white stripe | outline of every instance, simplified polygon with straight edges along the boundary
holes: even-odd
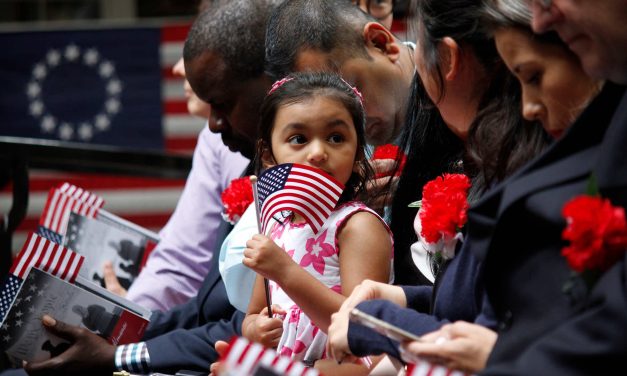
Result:
[[[68,197],[64,195],[61,195],[55,208],[51,224],[48,228],[56,232],[57,232],[60,225],[61,218],[63,214],[63,209],[65,206],[68,199]]]
[[[275,201],[271,196],[264,203],[262,210],[263,215],[262,218],[263,223],[267,222],[269,218],[277,212],[277,210],[286,210],[286,208],[292,208],[300,209],[309,218],[314,221],[318,228],[320,228],[329,215],[330,211],[327,214],[321,213],[309,204],[306,200],[295,197],[290,197],[291,200],[301,204],[300,205],[292,202],[284,204],[285,198],[281,198],[277,197]],[[319,220],[314,217],[313,212],[318,216]]]
[[[127,367],[134,371],[133,367],[132,366],[132,355],[135,350],[136,346],[136,344],[130,344],[126,354],[126,358],[124,361]]]
[[[180,78],[170,79],[162,80],[161,87],[161,97],[163,101],[182,100],[186,100],[184,85],[184,79]]]
[[[77,272],[78,266],[83,256],[76,254],[75,253],[74,261],[73,259],[72,263],[69,268],[66,278],[67,281],[72,282],[74,281],[72,280],[74,276]],[[72,251],[68,251],[69,254]]]
[[[310,170],[297,167],[293,167],[292,171],[294,171],[309,175],[310,176],[317,178],[323,181],[330,186],[334,193],[339,196],[342,192],[342,190],[340,186],[338,186],[338,183],[330,179],[319,173]],[[321,183],[315,182],[316,186],[317,185]]]
[[[33,251],[34,242],[36,241],[37,237],[35,234],[30,234],[29,237],[28,241],[28,245],[26,247],[24,252],[19,260],[19,261],[14,272],[15,275],[20,276],[23,268],[26,261]]]
[[[429,363],[427,362],[420,362],[422,363],[416,365],[412,373],[411,372],[411,376],[420,376],[427,375],[431,368]]]
[[[287,375],[290,376],[300,376],[303,372],[305,368],[304,364],[300,362],[293,362],[291,367]]]
[[[51,223],[53,215],[54,210],[55,212],[57,202],[60,196],[60,193],[56,190],[55,190],[52,198],[48,207],[48,209],[44,223],[44,227],[49,228],[50,228]],[[29,201],[31,201],[29,204],[29,209],[32,204],[32,194],[30,198],[29,196]],[[38,210],[38,212],[42,210],[46,206],[42,206],[42,208]],[[4,211],[8,213],[8,210]],[[27,211],[28,213],[28,208]]]
[[[116,213],[140,214],[157,213],[171,213],[174,209],[183,189],[182,187],[175,187],[173,188],[144,188],[116,190],[107,190],[99,191],[98,194],[106,198],[107,203],[106,207],[108,211]],[[45,205],[48,192],[32,192],[29,197],[29,205],[27,211],[27,216],[31,218],[38,218],[42,211]],[[12,202],[11,192],[6,194],[0,194],[0,212],[6,213],[10,210]],[[51,220],[47,220],[45,227],[50,228]],[[52,216],[53,210],[49,210],[49,215]],[[148,190],[151,194],[146,194]]]
[[[122,353],[125,347],[124,345],[117,347],[115,354],[115,366],[118,370],[122,370]]]
[[[71,185],[68,183],[66,182],[62,184],[62,186],[58,189],[62,192],[66,192],[69,189]]]
[[[291,363],[290,358],[289,358],[285,356],[281,356],[275,366],[275,370],[279,372],[280,373],[284,373],[287,368]]]
[[[298,190],[288,189],[284,189],[273,193],[267,197],[261,209],[262,213],[269,211],[273,211],[273,207],[278,203],[288,200],[293,200],[308,205],[313,205],[309,202],[313,202],[322,208],[320,210],[312,206],[310,211],[315,213],[323,220],[332,212],[334,205],[330,209],[312,197],[308,197],[306,193]],[[294,196],[297,194],[308,198],[304,199]],[[287,194],[287,197],[283,196]]]
[[[295,181],[293,180],[288,182],[283,190],[286,190],[290,188],[299,188],[296,190],[306,191],[303,193],[308,193],[315,197],[316,201],[324,202],[328,207],[334,208],[340,196],[331,194],[331,192],[323,191],[320,188],[320,186],[312,186],[309,184],[303,184],[297,180]]]
[[[137,350],[135,353],[134,362],[135,368],[136,366],[136,371],[141,371],[143,367],[142,366],[141,361],[143,346],[140,344],[138,344],[137,346]]]
[[[238,361],[247,344],[246,340],[242,338],[238,338],[232,346],[232,348],[229,352],[229,356],[227,358],[225,362],[229,368],[238,367],[239,364]]]
[[[250,372],[257,362],[256,361],[260,353],[264,350],[263,346],[258,344],[254,343],[249,348],[241,364],[241,370],[245,372],[244,374],[250,374]]]
[[[163,121],[165,135],[166,134],[171,137],[176,136],[182,136],[197,137],[201,130],[205,127],[207,122],[206,119],[188,115],[166,115]]]
[[[59,259],[64,255],[63,249],[64,248],[60,247],[57,252],[54,252],[54,248],[58,245],[49,241],[46,250],[44,259],[39,266],[39,268],[46,272],[51,273],[54,269],[56,264],[60,263]],[[49,268],[44,268],[51,256],[52,256],[52,261]]]
[[[162,67],[170,67],[174,65],[182,56],[184,41],[179,42],[165,42],[160,44],[160,59]]]

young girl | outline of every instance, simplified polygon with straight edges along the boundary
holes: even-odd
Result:
[[[338,205],[320,230],[315,234],[299,215],[294,214],[284,221],[270,228],[270,236],[256,235],[247,242],[243,263],[259,273],[243,327],[243,335],[268,347],[278,347],[279,352],[310,364],[325,357],[326,333],[331,317],[354,287],[366,278],[384,282],[390,281],[391,259],[393,253],[391,235],[383,220],[363,203],[352,200],[365,189],[366,181],[373,175],[365,161],[364,114],[360,93],[338,76],[326,73],[300,73],[276,82],[261,106],[260,140],[258,144],[258,160],[265,168],[284,163],[298,163],[321,169],[346,186]],[[265,304],[262,276],[269,279],[274,314],[284,315],[284,319],[269,317]]]

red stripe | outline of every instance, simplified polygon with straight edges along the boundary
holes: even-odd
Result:
[[[40,219],[39,224],[43,226],[44,224],[47,213],[50,208],[51,200],[55,190],[54,188],[50,188],[44,208],[40,217]],[[33,187],[32,180],[33,179],[29,179],[29,191],[32,192],[33,190],[32,185]],[[12,187],[10,187],[9,191],[12,191]],[[48,187],[50,186],[49,184]]]
[[[44,241],[44,252],[42,252],[43,257],[40,257],[35,266],[47,272],[49,272],[56,265],[53,262],[56,254],[60,246],[57,244],[53,244],[45,239],[41,239]],[[42,265],[44,257],[48,255],[48,259],[45,265]],[[56,275],[56,269],[50,274]],[[52,244],[52,250],[49,248]],[[63,255],[61,253],[60,259]]]
[[[55,263],[49,266],[55,268],[49,273],[60,278],[65,279],[67,271],[67,266],[62,271],[60,268],[64,260],[68,255],[65,248],[56,244],[53,249],[51,260],[52,260],[58,251],[59,257]],[[69,261],[73,260],[74,254],[72,251],[69,255],[70,259]],[[49,268],[47,265],[47,271]],[[68,261],[67,265],[70,264]],[[61,275],[58,274],[61,273]]]
[[[299,164],[294,164],[292,170],[293,173],[294,169],[298,170],[299,169],[311,171],[314,175],[318,175],[323,177],[327,179],[327,184],[332,184],[334,185],[329,187],[333,190],[343,191],[344,185],[336,180],[336,179],[324,171],[317,168]]]
[[[173,72],[173,68],[172,64],[167,66],[162,66],[161,69],[161,75],[162,79],[167,80],[180,80],[182,84],[183,78],[177,75]]]
[[[289,198],[299,198],[305,201],[305,204],[299,203],[301,205],[308,205],[312,206],[325,217],[334,209],[332,208],[328,208],[328,206],[324,205],[324,208],[319,205],[319,201],[307,196],[297,193],[289,192],[287,193],[279,193],[271,198],[271,201],[268,202],[267,210],[272,210],[272,206],[276,205],[275,201],[276,202],[280,202],[277,200],[282,200],[282,202],[292,202],[296,203],[298,201],[294,200],[288,201]],[[321,219],[317,215],[316,216],[317,219]],[[324,222],[324,217],[323,220],[320,222]]]
[[[162,228],[167,222],[170,217],[171,213],[149,213],[145,214],[125,214],[123,217],[131,222],[143,227],[150,228]],[[18,232],[35,231],[38,225],[38,219],[30,217],[28,217],[21,223],[17,230]]]
[[[302,210],[295,208],[295,205],[302,206],[307,206],[302,203],[298,202],[294,200],[285,199],[273,204],[273,206],[268,208],[267,212],[268,214],[263,216],[263,225],[264,230],[265,230],[269,221],[272,216],[278,212],[283,210],[287,210],[294,211],[303,216],[307,223],[313,228],[317,230],[318,226],[317,223],[322,224],[325,222],[320,218],[313,212],[303,213]],[[312,222],[316,222],[316,226],[312,226]]]
[[[328,190],[328,192],[324,190],[319,187],[314,185],[310,182],[298,180],[296,181],[300,181],[304,184],[310,185],[315,188],[316,191],[323,193],[333,200],[331,194],[336,194],[340,196],[342,192],[344,187],[338,183],[333,180],[329,180],[321,178],[316,175],[312,175],[293,169],[288,178],[286,183],[295,178],[301,177],[306,178],[313,180],[321,185]]]
[[[185,41],[191,24],[181,24],[179,25],[168,25],[163,27],[161,31],[161,42],[180,42]]]
[[[16,260],[11,269],[11,273],[14,274],[16,268],[18,263],[17,261],[21,260],[24,256],[26,252],[30,249],[32,251],[28,255],[25,265],[29,265],[28,264],[32,259],[40,237],[36,237],[34,243],[32,247],[28,248],[28,246],[31,240],[35,235],[32,232],[28,237],[28,238]],[[23,278],[25,268],[16,276]]]
[[[70,281],[71,282],[73,283],[77,277],[81,267],[84,261],[84,257],[80,257],[76,267],[74,270],[72,275]]]
[[[333,197],[329,196],[326,192],[322,191],[318,187],[310,185],[306,182],[300,182],[307,186],[305,188],[293,185],[294,179],[285,185],[284,190],[290,189],[291,190],[295,190],[303,192],[303,194],[311,195],[311,200],[315,200],[320,203],[323,207],[330,211],[334,209],[336,203],[340,196]],[[330,200],[330,203],[326,202]]]
[[[69,259],[65,266],[62,275],[58,277],[66,281],[67,275],[68,277],[68,272],[70,272],[71,267],[75,257],[77,257],[77,255],[73,252],[69,252]],[[62,256],[64,259],[67,254],[66,252],[65,252],[63,252]],[[61,259],[57,266],[58,269],[61,265]],[[56,268],[55,270],[55,276],[56,274]],[[66,251],[65,247],[63,250]]]
[[[166,114],[183,114],[188,115],[187,101],[183,99],[181,100],[170,100],[164,101],[163,106],[163,112]]]
[[[193,152],[196,146],[197,142],[197,137],[192,137],[188,138],[169,138],[165,140],[165,147],[167,151],[177,151],[175,152],[186,151]]]

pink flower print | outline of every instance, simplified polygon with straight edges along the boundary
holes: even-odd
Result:
[[[290,256],[290,258],[294,259],[294,257],[295,249],[290,249],[292,250],[288,250],[286,253]]]
[[[341,285],[335,285],[331,287],[331,290],[335,292],[340,294],[342,293],[342,289]]]
[[[287,346],[283,346],[280,352],[280,355],[284,356],[291,357],[293,352],[292,349]]]
[[[335,249],[332,245],[325,242],[327,231],[325,228],[325,231],[316,239],[311,238],[307,239],[305,249],[307,252],[302,258],[300,264],[301,266],[306,267],[311,264],[316,271],[321,274],[324,274],[325,264],[324,258],[329,257],[335,254]]]
[[[272,228],[269,236],[272,240],[276,240],[281,238],[283,233],[285,229],[285,226],[281,224],[275,224]]]

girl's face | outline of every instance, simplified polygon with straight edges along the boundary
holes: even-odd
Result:
[[[539,41],[529,32],[516,28],[502,28],[495,35],[496,45],[499,53],[510,71],[515,75],[521,84],[523,100],[523,117],[528,120],[537,120],[552,137],[557,138],[570,126],[600,88],[600,82],[592,79],[584,73],[577,58],[564,47]]]
[[[278,108],[275,118],[271,139],[271,151],[274,162],[278,164],[287,163],[298,163],[322,169],[344,185],[348,181],[355,166],[357,153],[357,136],[351,115],[342,103],[332,98],[316,95],[299,102],[283,105]],[[265,155],[264,162],[272,159]]]

